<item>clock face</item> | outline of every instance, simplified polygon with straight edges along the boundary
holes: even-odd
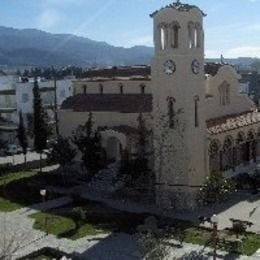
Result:
[[[164,72],[169,75],[173,74],[176,70],[176,66],[175,62],[171,60],[167,60],[164,64]]]
[[[199,60],[198,62],[195,58],[195,61],[194,59],[191,65],[192,71],[194,74],[198,74],[200,71],[200,65]]]

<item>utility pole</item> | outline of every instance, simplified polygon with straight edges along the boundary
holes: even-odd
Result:
[[[60,135],[59,134],[59,130],[58,115],[57,99],[57,82],[56,71],[53,67],[54,85],[54,112],[55,122],[56,136]]]

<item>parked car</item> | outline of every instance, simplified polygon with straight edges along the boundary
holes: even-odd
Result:
[[[5,154],[8,155],[21,154],[22,152],[22,148],[14,144],[10,144],[9,146],[8,144],[6,151],[5,149]]]

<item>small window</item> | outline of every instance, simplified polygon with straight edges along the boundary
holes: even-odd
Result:
[[[200,24],[198,23],[196,23],[194,30],[194,40],[195,44],[194,44],[195,46],[193,47],[197,48],[201,48],[202,36],[202,28]]]
[[[229,84],[225,81],[219,86],[219,91],[220,105],[225,106],[230,104],[230,88]]]
[[[145,88],[146,88],[145,84],[141,84],[140,86],[141,94],[145,94]]]
[[[28,93],[23,93],[22,96],[22,102],[24,103],[28,103],[29,101],[29,97]]]
[[[168,97],[167,102],[168,100],[168,115],[169,123],[169,127],[173,129],[175,128],[175,112],[174,107],[175,99],[172,97]]]
[[[86,94],[87,92],[87,86],[85,85],[82,86],[83,92],[83,94]]]
[[[196,129],[198,126],[199,128],[199,113],[198,108],[199,100],[199,96],[195,96],[194,99],[194,114],[195,112],[194,117],[194,121]]]
[[[104,93],[104,89],[103,84],[100,84],[99,86],[99,90],[100,94],[103,94]]]
[[[124,93],[123,89],[124,87],[122,83],[119,83],[119,90],[120,94],[123,94]]]

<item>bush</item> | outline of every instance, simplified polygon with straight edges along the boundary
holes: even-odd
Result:
[[[199,204],[203,204],[206,205],[215,203],[223,201],[226,197],[234,191],[234,186],[231,180],[227,179],[219,172],[213,172],[207,178],[205,182],[198,195],[198,200]]]

